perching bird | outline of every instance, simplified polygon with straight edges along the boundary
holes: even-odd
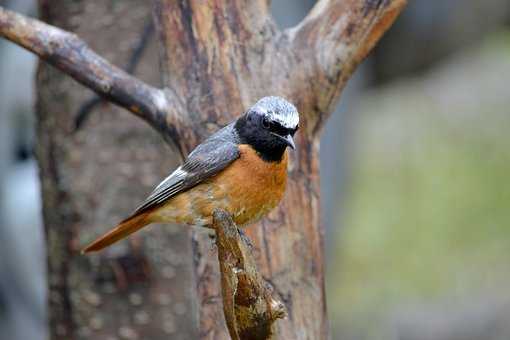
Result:
[[[119,223],[117,227],[107,233],[86,247],[83,252],[98,251],[127,236],[151,223],[177,223],[211,227],[213,210],[222,209],[230,213],[237,226],[243,226],[255,222],[275,207],[283,196],[287,179],[287,147],[295,148],[293,137],[298,128],[299,116],[295,107],[283,98],[271,96],[262,98],[243,115],[205,140],[190,153],[184,163],[159,184],[149,196],[134,212],[131,216]]]

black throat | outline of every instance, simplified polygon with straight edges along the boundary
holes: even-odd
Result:
[[[287,146],[276,138],[272,136],[266,131],[262,130],[257,125],[251,124],[244,115],[238,119],[234,126],[235,129],[238,134],[242,144],[249,144],[265,162],[281,162]]]

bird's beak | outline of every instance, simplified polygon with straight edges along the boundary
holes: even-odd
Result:
[[[293,138],[290,134],[285,136],[282,136],[273,132],[271,132],[271,134],[278,138],[285,143],[285,144],[293,149],[295,149],[295,144]]]
[[[295,144],[292,136],[290,134],[288,135],[284,137],[283,137],[287,144],[287,145],[293,149],[295,149]]]

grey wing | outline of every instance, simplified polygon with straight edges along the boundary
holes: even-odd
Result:
[[[178,168],[156,187],[154,191],[149,196],[135,211],[133,215],[143,212],[159,205],[178,194],[191,188],[203,181],[217,174],[240,156],[237,144],[231,141],[220,138],[212,138],[199,145],[188,157],[182,166]]]

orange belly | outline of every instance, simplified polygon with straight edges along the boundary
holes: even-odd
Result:
[[[235,223],[240,226],[254,222],[262,217],[275,207],[280,201],[284,194],[287,178],[287,151],[284,155],[281,162],[267,162],[261,159],[251,147],[246,145],[239,145],[240,157],[219,174],[187,191],[178,195],[171,199],[165,204],[151,213],[151,219],[155,222],[172,222],[203,226],[210,226],[212,222],[212,214],[215,209],[223,209],[231,214]]]

